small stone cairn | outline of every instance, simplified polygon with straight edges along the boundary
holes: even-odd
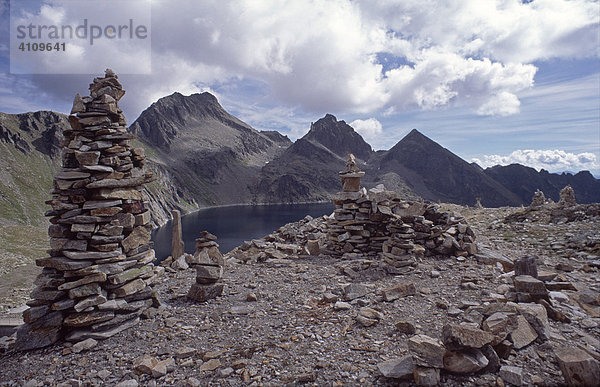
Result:
[[[416,257],[427,255],[466,256],[476,254],[477,250],[474,240],[475,236],[463,217],[452,213],[441,212],[437,205],[402,200],[397,193],[385,189],[383,185],[367,190],[360,187],[360,178],[365,174],[357,168],[353,155],[349,155],[345,171],[339,172],[342,180],[343,191],[336,194],[332,200],[335,205],[334,216],[327,220],[328,236],[328,247],[334,255],[342,256],[346,254],[355,253],[373,257],[379,256],[388,264],[396,268],[403,268],[414,264]]]
[[[219,296],[223,293],[224,284],[219,281],[222,277],[225,264],[223,256],[218,248],[217,237],[207,231],[202,231],[201,236],[196,239],[196,250],[193,256],[188,258],[188,264],[196,269],[196,281],[189,290],[187,297],[194,301],[203,302]]]
[[[573,207],[577,205],[573,188],[569,185],[567,185],[560,191],[559,196],[559,206],[566,207]]]
[[[71,129],[64,132],[65,141],[62,156],[62,169],[54,178],[53,199],[46,202],[52,208],[46,213],[51,223],[48,230],[50,241],[49,257],[37,259],[36,264],[44,269],[34,282],[37,287],[32,293],[23,316],[25,324],[18,330],[16,349],[26,350],[50,345],[63,338],[69,341],[79,341],[87,339],[104,339],[138,323],[140,315],[148,308],[159,305],[157,294],[151,287],[160,272],[154,268],[155,253],[150,239],[151,215],[142,196],[143,184],[153,180],[152,174],[143,171],[145,155],[142,148],[132,148],[129,141],[136,137],[127,132],[125,118],[117,103],[125,93],[115,74],[108,68],[103,78],[95,78],[90,86],[90,96],[83,97],[76,95],[69,120]]]
[[[532,199],[531,203],[529,207],[531,209],[538,208],[546,204],[547,201],[544,194],[541,190],[537,189],[532,198]]]

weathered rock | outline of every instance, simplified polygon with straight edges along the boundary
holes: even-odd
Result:
[[[149,356],[146,355],[141,357],[134,360],[133,367],[134,370],[140,373],[148,374],[152,374],[152,370],[154,367],[158,362],[156,358]]]
[[[364,285],[356,283],[353,283],[344,288],[344,299],[348,301],[353,300],[357,298],[363,297],[368,293],[367,289]]]
[[[185,255],[181,255],[179,258],[175,259],[171,265],[171,269],[172,268],[176,270],[185,270],[189,268],[189,266],[187,262],[186,261],[186,257]]]
[[[209,285],[203,285],[195,283],[193,284],[188,292],[187,297],[194,301],[201,302],[210,300],[219,296],[223,293],[224,284],[220,283],[217,283]]]
[[[182,235],[181,216],[179,210],[173,210],[172,213],[173,218],[172,243],[172,252],[171,254],[174,259],[177,259],[184,254],[185,250]]]
[[[127,252],[144,244],[147,244],[150,240],[150,234],[147,229],[143,226],[137,226],[121,243],[125,252]]]
[[[398,331],[407,335],[411,335],[415,333],[416,329],[413,323],[409,321],[405,320],[402,320],[395,323],[395,327]]]
[[[222,276],[223,272],[223,268],[220,266],[212,266],[196,265],[196,282],[200,284],[210,284],[218,281]]]
[[[444,364],[444,369],[450,372],[460,374],[471,374],[480,371],[488,365],[488,360],[479,349],[469,348],[470,349],[465,349],[459,352],[446,351],[443,358]]]
[[[436,368],[432,368],[416,367],[413,374],[415,383],[418,386],[435,386],[439,385],[440,381],[440,370]]]
[[[444,367],[443,359],[446,348],[438,340],[425,335],[418,335],[411,337],[408,341],[408,346],[414,357],[417,365],[428,367],[440,368]]]
[[[517,324],[515,328],[510,332],[510,339],[513,344],[515,349],[520,349],[530,344],[537,339],[538,336],[535,330],[534,330],[523,316],[519,315],[517,318]]]
[[[221,363],[219,359],[210,359],[201,365],[199,369],[201,371],[212,371],[220,367]]]
[[[307,240],[306,247],[310,255],[315,256],[319,255],[321,249],[320,244],[318,240],[309,240],[311,239]]]
[[[494,338],[492,334],[483,330],[469,326],[454,324],[446,324],[442,330],[442,340],[447,349],[458,350],[464,348],[480,348],[487,344],[491,343]]]
[[[73,353],[81,353],[81,352],[89,350],[96,346],[98,342],[94,339],[90,338],[87,339],[79,342],[73,345],[71,349]]]
[[[384,300],[390,302],[395,300],[401,298],[411,295],[416,295],[416,288],[414,283],[403,283],[398,285],[388,288],[382,290]]]
[[[529,324],[536,332],[539,337],[543,340],[548,339],[549,332],[549,326],[548,317],[546,309],[542,305],[538,304],[528,303],[519,303],[517,307],[522,316],[526,319]]]
[[[142,290],[147,286],[143,279],[139,279],[134,280],[120,287],[113,290],[113,293],[118,297],[123,297],[134,294]]]
[[[513,385],[518,386],[522,386],[523,382],[522,368],[513,366],[509,366],[505,365],[500,368],[499,375],[504,381]]]
[[[592,386],[597,385],[600,378],[600,363],[589,354],[579,348],[565,347],[555,349],[556,358],[566,383],[571,386]]]
[[[536,278],[538,278],[537,264],[534,256],[525,256],[518,259],[514,262],[514,266],[515,276],[527,275]]]
[[[391,378],[399,379],[408,378],[412,377],[414,372],[415,367],[413,359],[411,355],[408,355],[398,358],[391,359],[377,364],[377,368],[384,377]]]

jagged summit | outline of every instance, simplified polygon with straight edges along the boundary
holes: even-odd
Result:
[[[200,127],[205,127],[209,122],[221,124],[239,131],[248,132],[255,131],[250,126],[228,113],[219,103],[216,97],[210,93],[206,92],[185,96],[177,91],[169,96],[163,97],[146,109],[131,126],[131,130],[146,142],[165,150],[169,149],[175,138],[191,134]]]
[[[338,121],[334,115],[327,113],[324,117],[311,124],[310,130],[302,139],[318,143],[324,146],[337,155],[345,159],[348,153],[352,153],[358,158],[365,161],[370,157],[373,151],[370,145],[364,141],[361,135],[356,132],[353,128],[344,121]]]

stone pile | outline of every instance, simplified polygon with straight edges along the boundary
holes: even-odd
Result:
[[[412,335],[408,340],[409,353],[399,358],[393,358],[377,365],[383,375],[390,378],[413,378],[417,385],[436,385],[440,383],[440,371],[462,375],[478,373],[498,373],[503,380],[514,385],[520,385],[524,383],[523,368],[501,364],[514,352],[525,348],[537,341],[543,342],[548,339],[551,329],[545,307],[539,304],[529,303],[496,302],[470,307],[464,314],[470,316],[471,321],[459,323],[450,323],[443,326],[441,333],[441,340],[421,334]],[[589,357],[581,356],[587,362]]]
[[[559,196],[559,205],[565,207],[572,207],[577,205],[575,198],[575,194],[573,188],[569,185],[567,185],[560,191]]]
[[[533,209],[544,205],[547,203],[547,199],[546,199],[544,194],[542,191],[538,189],[534,194],[530,205],[529,208]]]
[[[357,253],[369,256],[381,256],[386,263],[397,268],[412,265],[416,257],[427,255],[468,256],[477,253],[473,232],[462,216],[440,211],[439,206],[420,202],[411,202],[403,200],[395,192],[387,190],[381,185],[369,190],[360,187],[360,179],[365,173],[358,171],[350,158],[346,171],[341,172],[343,191],[335,195],[333,201],[335,205],[334,216],[328,220],[328,247],[334,255],[343,255],[347,253]]]
[[[72,128],[64,132],[63,168],[54,178],[53,199],[46,202],[52,209],[46,213],[51,224],[48,230],[50,241],[49,257],[37,259],[36,264],[44,269],[34,283],[38,286],[32,293],[23,316],[25,323],[18,332],[17,349],[29,349],[50,345],[63,337],[70,341],[107,338],[137,323],[141,314],[148,308],[159,305],[157,295],[151,286],[156,278],[153,262],[155,255],[150,237],[151,214],[142,196],[143,184],[152,180],[152,175],[143,171],[145,155],[142,148],[131,148],[130,141],[135,137],[127,132],[125,118],[117,103],[125,93],[115,74],[107,69],[105,77],[95,78],[90,86],[90,96],[82,97],[77,93],[69,119]]]
[[[202,236],[196,239],[196,250],[193,256],[188,257],[188,264],[196,269],[196,281],[189,290],[187,297],[195,301],[202,302],[219,296],[223,293],[224,284],[218,281],[222,278],[225,263],[223,256],[218,248],[217,237],[207,231],[202,231]]]
[[[565,223],[577,221],[593,221],[600,217],[600,204],[596,203],[586,204],[577,204],[573,188],[569,184],[559,192],[559,202],[555,202],[550,198],[546,198],[543,192],[538,189],[533,195],[531,204],[526,208],[506,216],[505,223],[525,222],[523,221],[542,223]]]

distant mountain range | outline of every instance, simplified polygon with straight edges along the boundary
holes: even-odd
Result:
[[[360,168],[367,172],[362,184],[368,188],[383,183],[387,188],[401,192],[405,197],[472,205],[480,198],[485,207],[528,205],[536,189],[541,189],[548,196],[558,201],[558,192],[569,183],[574,189],[579,203],[600,202],[600,181],[587,172],[554,174],[516,164],[483,169],[462,159],[416,130],[412,131],[388,151],[376,151],[348,124],[329,114],[311,124],[308,134],[293,142],[276,131],[258,131],[227,112],[210,92],[186,96],[175,93],[160,99],[145,110],[130,127],[148,156],[148,166],[159,178],[146,189],[158,225],[164,223],[169,217],[168,211],[177,208],[188,211],[198,207],[239,203],[292,203],[329,200],[341,187],[338,171],[344,168],[348,152],[355,155]],[[60,162],[59,147],[64,129],[69,126],[65,115],[43,111],[23,114],[0,114],[0,222],[30,223],[41,218],[44,211],[43,201],[49,198],[53,174],[58,170]]]

